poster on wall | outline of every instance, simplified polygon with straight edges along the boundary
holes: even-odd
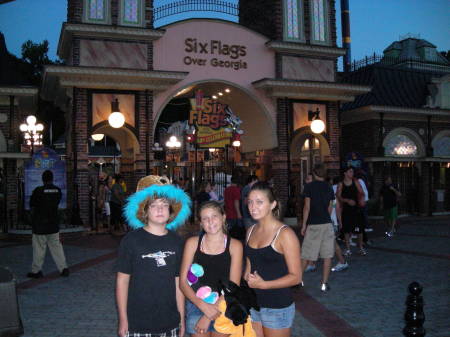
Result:
[[[325,129],[323,132],[327,133],[326,128],[327,123],[326,114],[327,116],[326,109],[326,104],[304,103],[293,103],[293,131],[305,127],[310,127],[312,121],[308,120],[308,111],[316,111],[318,108],[320,112],[319,118],[325,123]]]
[[[119,103],[120,112],[124,115],[126,123],[131,126],[135,128],[135,95],[129,94],[120,94],[98,93],[94,93],[92,96],[92,126],[93,126],[104,121],[108,121],[109,116],[111,113],[111,102],[117,99]]]
[[[191,108],[188,124],[195,127],[196,131],[196,141],[199,148],[222,148],[230,144],[234,134],[242,134],[243,132],[240,128],[241,120],[232,111],[228,105],[216,101],[203,95],[203,91],[199,90],[195,93],[195,98],[190,98]]]
[[[33,190],[37,187],[43,185],[42,178],[43,171],[51,170],[54,176],[53,183],[61,189],[62,194],[62,198],[59,205],[60,209],[67,209],[67,196],[66,173],[66,167],[65,162],[61,160],[59,155],[51,149],[47,148],[44,148],[33,154],[32,159],[25,164],[25,194],[25,209],[30,210],[30,200]]]

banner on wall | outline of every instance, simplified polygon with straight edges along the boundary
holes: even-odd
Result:
[[[53,183],[61,189],[62,194],[62,198],[59,205],[60,210],[67,208],[67,196],[66,173],[66,167],[65,162],[61,160],[59,155],[51,149],[48,148],[44,148],[33,154],[31,161],[26,162],[24,170],[25,178],[24,182],[25,186],[24,197],[25,195],[25,209],[30,210],[30,200],[33,190],[37,187],[43,185],[42,178],[43,171],[51,170],[54,176]]]
[[[235,131],[231,124],[232,121],[237,121],[241,123],[240,119],[234,114],[228,106],[210,98],[204,97],[203,91],[199,90],[195,93],[195,98],[190,98],[191,108],[188,124],[195,127],[196,131],[196,142],[199,148],[222,148],[230,144],[232,138]],[[237,132],[242,133],[240,129]]]

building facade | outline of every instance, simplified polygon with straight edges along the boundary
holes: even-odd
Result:
[[[66,64],[46,67],[42,91],[43,97],[54,100],[67,114],[67,164],[69,197],[68,204],[78,204],[83,222],[89,223],[89,155],[87,149],[92,134],[105,134],[121,145],[120,171],[125,177],[129,191],[133,191],[139,178],[155,171],[159,161],[155,157],[158,124],[167,119],[177,120],[173,107],[181,98],[190,101],[199,97],[210,100],[214,106],[226,106],[241,120],[241,147],[236,160],[263,179],[271,179],[283,205],[298,193],[305,174],[309,172],[313,162],[324,162],[331,172],[338,173],[341,151],[338,111],[340,103],[353,101],[356,95],[370,92],[370,86],[337,82],[337,59],[346,52],[336,44],[335,0],[295,0],[257,1],[240,1],[238,5],[207,1],[197,1],[196,11],[232,19],[236,22],[219,19],[187,19],[164,24],[164,20],[185,15],[193,2],[188,0],[158,7],[150,0],[68,0],[67,22],[63,23],[57,54]],[[111,111],[110,103],[117,99],[120,103],[120,110],[125,118],[125,125],[114,129],[108,122]],[[193,171],[177,169],[191,164],[187,158],[173,156],[172,160],[178,171],[187,173],[185,177],[195,184]],[[311,119],[318,117],[325,122],[325,131],[313,136],[310,129]],[[206,161],[195,158],[195,166],[209,166]],[[196,152],[206,151],[208,147],[198,146]],[[211,111],[208,118],[213,121],[212,115],[224,111]],[[186,118],[180,115],[179,122]]]
[[[357,97],[356,101],[343,104],[341,118],[344,153],[358,152],[363,158],[366,164],[374,198],[378,197],[384,176],[391,175],[403,195],[400,201],[400,211],[404,214],[423,214],[427,215],[449,213],[450,207],[450,62],[436,50],[436,46],[427,41],[416,38],[407,38],[393,43],[385,49],[382,56],[374,56],[354,65],[352,71],[343,75],[343,82],[373,86],[371,92]]]

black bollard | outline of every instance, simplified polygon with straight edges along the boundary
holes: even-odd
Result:
[[[404,317],[406,322],[406,326],[403,330],[403,335],[406,337],[425,337],[426,331],[423,326],[425,320],[425,316],[423,310],[424,303],[423,299],[420,295],[423,289],[421,285],[417,282],[413,282],[408,286],[409,294],[406,300],[406,304],[407,308]]]

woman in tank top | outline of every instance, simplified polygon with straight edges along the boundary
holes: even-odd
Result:
[[[295,306],[290,287],[297,285],[302,281],[300,245],[298,238],[292,230],[278,220],[279,207],[271,187],[266,182],[257,182],[252,186],[248,198],[248,205],[251,217],[258,222],[248,230],[245,248],[246,264],[244,276],[250,287],[255,290],[260,311],[251,310],[251,316],[253,323],[253,327],[258,337],[268,337],[273,336],[286,337],[291,335],[291,328],[295,313]]]
[[[220,296],[219,283],[230,280],[239,285],[242,271],[243,249],[241,243],[226,234],[226,217],[222,206],[216,201],[207,201],[200,205],[199,214],[200,225],[203,230],[201,236],[191,237],[186,241],[180,273],[180,287],[186,298],[186,332],[196,337],[216,337],[227,336],[214,330],[213,325],[214,321],[220,314],[217,303]]]

